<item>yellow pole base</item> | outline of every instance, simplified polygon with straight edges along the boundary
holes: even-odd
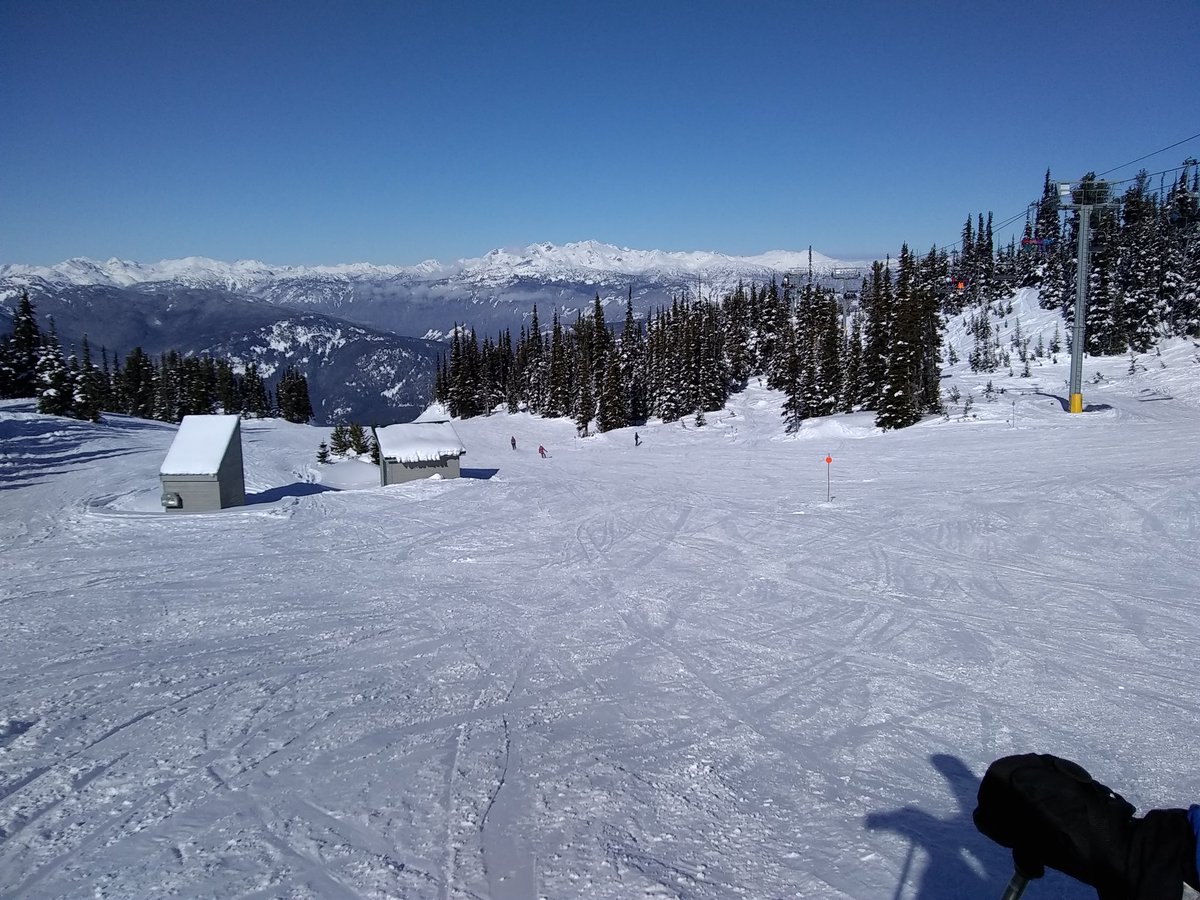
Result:
[[[1083,401],[1081,393],[1075,393],[1070,395],[1070,413],[1074,414],[1083,412]]]

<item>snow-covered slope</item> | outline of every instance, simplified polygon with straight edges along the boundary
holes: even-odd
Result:
[[[1033,750],[1073,757],[1144,810],[1193,803],[1200,795],[1194,748],[1200,693],[1191,662],[1200,636],[1200,448],[1200,366],[1191,343],[1175,343],[1131,375],[1128,359],[1088,360],[1084,416],[1062,412],[1063,356],[1030,374],[948,372],[946,387],[973,394],[973,409],[885,435],[864,414],[808,421],[794,438],[782,433],[779,395],[753,384],[699,429],[693,421],[631,429],[580,440],[569,422],[500,415],[455,423],[467,447],[465,478],[379,488],[369,464],[316,465],[321,430],[277,422],[243,422],[249,505],[220,513],[169,517],[159,511],[156,474],[175,432],[171,425],[118,418],[100,426],[35,415],[19,402],[0,405],[0,897],[657,897],[952,898],[1000,896],[1011,860],[971,827],[978,777],[994,757]],[[1030,888],[1041,896],[1082,900],[1095,894],[1054,875]]]

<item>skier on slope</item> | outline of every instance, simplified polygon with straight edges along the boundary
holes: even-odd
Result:
[[[515,436],[512,436],[510,439],[512,450],[515,451],[517,447],[517,442]]]
[[[546,458],[548,454],[543,445],[539,445],[538,450],[539,455],[543,458]]]
[[[641,440],[640,442],[640,437],[636,431],[635,432],[635,447],[640,446]]]

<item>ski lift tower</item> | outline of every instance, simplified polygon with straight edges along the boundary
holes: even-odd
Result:
[[[1069,395],[1069,410],[1071,414],[1083,413],[1082,390],[1082,372],[1085,337],[1085,325],[1091,214],[1093,209],[1114,208],[1120,204],[1107,200],[1107,186],[1100,183],[1080,183],[1078,195],[1073,191],[1072,183],[1059,183],[1060,209],[1075,209],[1079,211],[1077,254],[1076,295],[1071,348],[1072,352]]]

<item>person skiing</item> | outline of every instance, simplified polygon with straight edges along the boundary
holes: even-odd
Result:
[[[542,458],[546,458],[548,454],[543,445],[539,445],[538,450],[539,454]]]
[[[640,446],[640,438],[639,434],[635,431],[635,447]]]
[[[517,447],[517,442],[515,436],[512,436],[510,439],[512,450],[515,451]]]

